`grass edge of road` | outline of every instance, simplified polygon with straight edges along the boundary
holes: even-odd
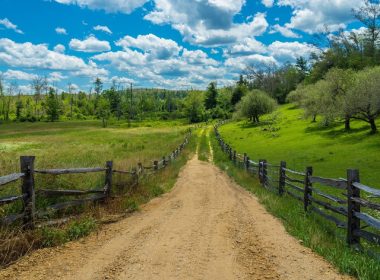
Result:
[[[114,199],[107,204],[86,207],[82,214],[74,217],[67,222],[60,225],[40,227],[26,232],[16,228],[9,228],[0,230],[0,242],[7,245],[0,247],[0,269],[10,265],[22,257],[35,250],[47,247],[54,247],[62,245],[68,242],[82,238],[101,228],[103,224],[107,224],[111,221],[117,221],[134,212],[139,210],[140,206],[148,202],[152,199],[170,191],[174,186],[180,172],[187,162],[193,156],[198,139],[193,135],[181,155],[164,169],[155,174],[147,176],[141,179],[138,186],[132,191],[128,195]]]
[[[294,200],[288,197],[281,197],[267,190],[261,186],[256,178],[243,170],[236,167],[226,156],[221,150],[216,139],[213,134],[210,135],[214,156],[214,163],[231,177],[236,183],[256,196],[269,213],[280,219],[287,232],[298,240],[303,245],[310,248],[315,252],[320,255],[337,268],[339,272],[353,276],[359,279],[378,280],[380,273],[380,263],[379,259],[357,251],[347,246],[345,242],[345,236],[340,236],[335,234],[336,230],[334,226],[312,213],[304,213],[303,206]]]

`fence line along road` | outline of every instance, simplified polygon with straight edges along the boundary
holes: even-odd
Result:
[[[281,161],[279,165],[268,163],[265,159],[261,159],[257,162],[251,160],[247,153],[240,154],[229,145],[222,137],[218,129],[225,121],[217,123],[214,127],[216,138],[222,150],[235,165],[244,169],[249,173],[258,175],[261,185],[271,191],[273,191],[282,196],[286,194],[294,198],[302,203],[305,212],[312,212],[316,213],[323,218],[335,224],[338,228],[342,228],[346,230],[346,242],[350,245],[360,245],[360,239],[362,238],[372,244],[380,245],[380,218],[380,203],[369,200],[372,198],[380,198],[380,190],[360,183],[359,174],[359,170],[353,169],[347,170],[347,178],[333,179],[320,177],[313,175],[313,167],[307,167],[304,172],[294,170],[287,168],[285,161]],[[366,198],[361,197],[366,193]],[[365,207],[366,212],[363,211]]]
[[[112,189],[113,174],[117,173],[131,176],[133,180],[131,186],[134,187],[144,175],[153,174],[166,167],[179,156],[188,143],[192,133],[191,127],[186,134],[183,142],[173,151],[168,156],[164,156],[161,160],[154,160],[152,166],[144,166],[140,163],[135,167],[130,170],[117,170],[113,169],[113,161],[107,161],[105,167],[85,168],[75,168],[55,169],[39,170],[34,168],[35,156],[20,156],[20,173],[12,174],[0,177],[0,188],[16,181],[21,180],[21,195],[17,195],[4,197],[0,197],[0,207],[18,201],[22,201],[22,211],[19,213],[14,213],[0,219],[0,225],[9,225],[21,219],[25,229],[31,229],[35,227],[38,219],[59,210],[66,209],[70,207],[79,206],[89,202],[94,202],[99,201],[106,202],[107,198],[111,197]],[[73,174],[100,173],[98,172],[105,172],[105,179],[103,188],[97,189],[82,190],[54,189],[35,189],[35,181],[34,174],[46,174],[58,176],[58,175]],[[57,203],[53,205],[49,205],[45,211],[36,211],[36,196],[50,197],[71,196],[82,196],[83,198]]]

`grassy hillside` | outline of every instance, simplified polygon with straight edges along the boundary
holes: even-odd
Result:
[[[303,111],[295,108],[291,105],[280,106],[275,113],[264,117],[262,123],[257,125],[242,121],[230,123],[221,127],[220,131],[226,141],[241,153],[246,152],[253,160],[265,159],[272,163],[278,163],[282,160],[286,161],[289,168],[303,171],[306,166],[312,166],[316,176],[336,177],[346,177],[346,168],[360,168],[360,177],[365,184],[380,187],[380,176],[378,172],[380,165],[380,134],[370,135],[368,125],[358,121],[352,122],[352,132],[345,132],[343,124],[336,124],[335,126],[326,128],[303,118]]]

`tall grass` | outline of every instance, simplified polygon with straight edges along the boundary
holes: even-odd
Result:
[[[45,123],[31,124],[25,124],[26,134],[19,124],[13,126],[0,128],[4,132],[0,136],[0,176],[13,172],[17,172],[18,168],[17,158],[21,155],[36,155],[36,169],[103,166],[106,160],[113,159],[115,169],[128,170],[138,162],[142,162],[145,166],[152,165],[152,160],[160,158],[171,153],[183,140],[187,126],[175,126],[173,122],[167,124],[163,123],[154,128],[144,127],[127,129],[123,128],[113,127],[102,129],[90,122],[73,122],[52,124]],[[106,217],[117,215],[121,216],[139,209],[140,205],[170,190],[173,186],[180,170],[194,152],[196,141],[193,137],[180,156],[166,168],[152,175],[148,175],[140,179],[139,184],[132,188],[130,184],[131,176],[127,175],[114,175],[114,193],[121,195],[110,200],[104,205],[98,203],[71,209],[66,214],[77,214],[76,218],[71,219],[69,223],[54,227],[46,226],[30,232],[25,232],[12,227],[0,229],[0,266],[3,266],[34,249],[49,246],[56,246],[68,241],[82,237],[97,229],[100,221]],[[55,176],[35,175],[36,190],[40,188],[63,189],[84,189],[100,187],[104,184],[104,173],[100,174],[84,174]],[[57,202],[63,201],[68,198],[48,198],[37,197],[37,210]],[[0,216],[20,211],[22,207],[21,203],[17,203],[0,208]],[[0,196],[11,194],[20,193],[19,185],[15,182],[0,192]],[[58,218],[65,213],[59,213]]]

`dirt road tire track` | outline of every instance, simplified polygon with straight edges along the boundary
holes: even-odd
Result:
[[[212,164],[200,161],[195,157],[184,167],[172,192],[150,202],[138,213],[117,223],[108,226],[84,240],[67,244],[63,247],[36,251],[8,268],[0,272],[0,279],[222,279],[350,279],[339,274],[324,260],[299,244],[295,239],[287,234],[282,224],[268,213],[258,202],[256,198],[232,182],[225,174]]]

